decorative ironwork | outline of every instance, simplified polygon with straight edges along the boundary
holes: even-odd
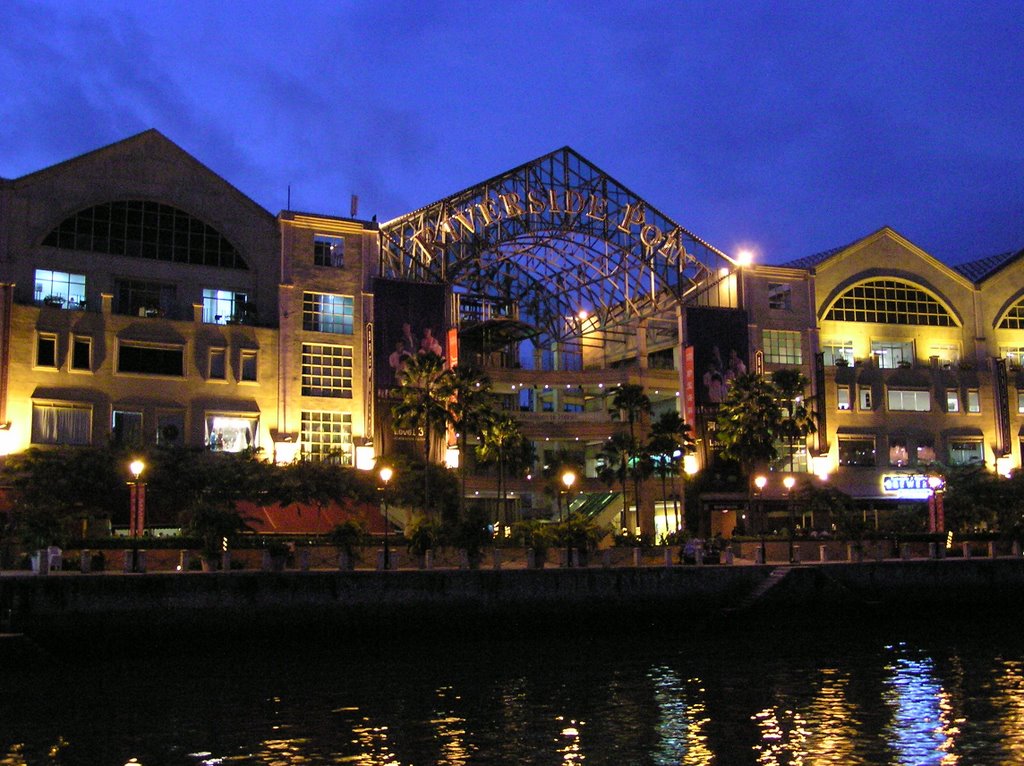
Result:
[[[543,340],[560,340],[580,336],[584,320],[589,317],[606,333],[663,312],[719,279],[718,268],[735,266],[731,258],[682,227],[569,148],[565,147],[381,226],[380,275],[390,278],[448,284],[462,298],[515,307],[509,318],[534,326]]]

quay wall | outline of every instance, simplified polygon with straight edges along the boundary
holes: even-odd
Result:
[[[129,640],[158,637],[173,641],[200,633],[271,636],[298,631],[304,635],[394,637],[440,632],[486,632],[669,629],[675,626],[712,625],[755,615],[759,624],[770,626],[797,617],[808,619],[874,616],[889,620],[912,614],[992,612],[1017,615],[1024,606],[1024,557],[1007,558],[892,561],[791,566],[708,566],[634,567],[525,570],[322,571],[115,574],[7,575],[0,577],[0,632],[20,633],[38,640],[91,644],[117,638]]]

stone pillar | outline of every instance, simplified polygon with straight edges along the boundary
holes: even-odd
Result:
[[[502,566],[502,550],[496,547],[492,549],[492,554],[493,568],[496,570],[501,570]]]
[[[909,560],[911,557],[911,547],[909,543],[903,543],[901,546],[900,553],[901,559],[905,560]]]
[[[962,556],[965,560],[971,558],[971,545],[968,541],[961,542]]]
[[[639,547],[635,547],[632,549],[633,567],[640,567],[642,564],[642,551]]]
[[[434,569],[434,553],[433,549],[427,549],[424,554],[424,569],[429,570]]]
[[[990,540],[987,545],[988,555],[989,559],[994,559],[996,556],[995,542]]]
[[[823,544],[819,546],[819,562],[828,562],[828,546]]]
[[[190,551],[186,549],[179,550],[178,565],[177,571],[182,572],[187,572],[190,567]]]
[[[298,553],[299,555],[299,565],[300,571],[307,572],[310,570],[310,562],[311,554],[309,548],[301,548]]]
[[[91,569],[91,553],[89,549],[82,549],[80,556],[80,569],[81,573],[86,574],[90,573]]]
[[[670,569],[673,565],[673,552],[671,546],[665,546],[664,551],[664,566]]]

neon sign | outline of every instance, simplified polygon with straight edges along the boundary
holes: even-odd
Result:
[[[929,476],[921,474],[887,474],[882,476],[882,483],[883,491],[903,499],[913,499],[926,500],[931,497],[933,491],[929,483]]]

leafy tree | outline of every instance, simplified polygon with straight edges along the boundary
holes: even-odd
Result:
[[[319,533],[324,527],[324,512],[333,503],[340,503],[349,498],[368,503],[374,503],[376,491],[373,475],[325,461],[300,460],[277,468],[266,498],[286,506],[295,503],[312,506],[316,517],[315,530]]]
[[[424,435],[423,448],[423,458],[425,465],[431,462],[431,448],[437,434],[444,432],[449,422],[449,378],[451,374],[441,357],[430,352],[409,357],[397,374],[397,399],[391,407],[396,426],[421,429]],[[423,495],[424,503],[422,507],[425,513],[430,511],[427,502],[431,495],[429,482],[431,471],[424,471],[422,477],[425,483]]]
[[[807,479],[797,492],[797,500],[805,510],[812,514],[826,515],[839,536],[848,539],[861,539],[866,529],[861,512],[857,510],[851,496],[832,486],[817,486]]]

